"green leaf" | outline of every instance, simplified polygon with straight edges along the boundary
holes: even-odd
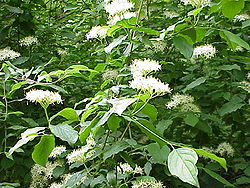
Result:
[[[176,36],[173,40],[175,47],[179,50],[181,54],[183,54],[185,58],[190,58],[192,56],[193,52],[193,46],[187,42],[188,41],[184,38],[179,36],[177,38]]]
[[[250,26],[250,19],[248,19],[248,20],[242,23],[242,27],[243,29]]]
[[[233,102],[230,102],[226,103],[220,108],[218,112],[220,116],[223,116],[229,113],[231,113],[239,109],[245,105],[245,104]]]
[[[38,132],[43,130],[47,127],[37,127],[29,129],[28,129],[21,134],[21,140],[18,141],[9,151],[7,155],[9,156],[13,154],[12,153],[25,144],[32,140],[36,137],[39,136],[38,133]]]
[[[241,69],[241,67],[235,64],[231,65],[226,65],[218,66],[217,69],[220,70],[235,70],[233,69],[238,70],[240,71]]]
[[[10,12],[18,14],[22,14],[23,12],[23,10],[18,7],[8,6],[4,7]]]
[[[50,125],[49,127],[51,131],[55,136],[60,138],[62,140],[66,141],[71,145],[73,145],[78,139],[78,132],[72,128],[72,127],[67,124],[59,124],[57,125]]]
[[[149,117],[151,121],[156,121],[158,112],[154,105],[151,105],[151,104],[146,104],[142,109],[140,109],[145,104],[144,102],[139,102],[133,105],[134,109],[135,112],[138,111],[137,115],[141,117],[145,117],[146,116],[146,117]],[[140,111],[138,111],[140,109]]]
[[[206,81],[206,78],[205,77],[201,77],[197,79],[186,86],[187,87],[183,89],[183,92],[187,92],[186,91],[198,86]]]
[[[168,127],[174,122],[171,120],[161,120],[161,122],[160,120],[156,126],[157,131],[159,131],[162,135],[167,128],[168,130]]]
[[[171,153],[169,154],[168,159],[168,167],[171,174],[176,176],[182,180],[184,182],[186,182],[197,187],[199,187],[199,184],[197,176],[198,174],[198,170],[196,166],[196,165],[198,158],[198,157],[195,151],[189,148],[179,148],[177,149],[173,149]]]
[[[144,167],[144,170],[147,176],[149,176],[150,173],[152,169],[152,166],[150,162],[147,162]]]
[[[223,38],[229,42],[234,43],[248,50],[250,50],[250,47],[248,43],[243,40],[238,36],[231,32],[226,30],[221,30],[220,34],[222,38]],[[231,47],[234,51],[236,47],[234,48],[233,46],[233,49],[231,45],[230,47]],[[224,35],[221,35],[221,33],[222,31]]]
[[[127,38],[127,35],[125,36],[122,35],[117,38],[111,43],[106,47],[104,49],[106,53],[110,53],[112,50],[114,48],[120,44],[123,43],[121,42]]]
[[[148,121],[144,119],[137,119],[137,121],[133,120],[133,121],[141,130],[143,132],[147,135],[150,139],[155,141],[162,146],[166,145],[168,142],[162,137],[161,133],[158,132],[151,122]]]
[[[184,122],[188,125],[192,126],[193,127],[198,123],[199,119],[193,114],[189,114],[184,118]]]
[[[67,69],[71,69],[78,70],[87,71],[95,73],[98,73],[98,71],[91,69],[90,70],[87,66],[83,65],[73,65],[71,66]],[[66,71],[67,73],[67,70]]]
[[[227,167],[226,160],[223,158],[219,157],[214,154],[207,152],[202,149],[193,149],[198,153],[196,154],[202,155],[215,161],[217,161],[227,172]]]
[[[24,63],[29,60],[29,57],[21,57],[17,58],[17,59],[13,61],[13,65],[19,65]]]
[[[75,121],[79,121],[80,120],[78,115],[76,111],[74,109],[70,108],[66,108],[62,110],[56,114],[51,117],[50,120],[51,121],[58,116],[61,116],[67,119],[69,121],[66,123],[71,123]]]
[[[34,151],[32,153],[32,159],[38,164],[45,167],[48,160],[48,158],[53,149],[54,149],[55,145],[55,139],[53,135],[43,135],[41,138],[39,143],[34,147]]]
[[[241,11],[244,7],[245,3],[244,4],[244,0],[223,0],[221,1],[222,7],[222,12],[224,16],[230,19],[231,19],[236,15],[241,12]]]
[[[206,168],[200,168],[202,169],[208,174],[215,179],[227,186],[232,187],[236,187],[218,174]]]
[[[168,158],[168,156],[170,152],[170,150],[168,146],[166,145],[164,145],[161,149],[160,146],[158,143],[152,143],[147,146],[147,151],[148,149],[149,154],[152,158],[152,160],[149,160],[154,163],[165,164]]]
[[[113,114],[109,119],[107,123],[110,130],[113,132],[117,131],[117,130],[120,125],[120,122],[123,120],[121,118]]]
[[[129,147],[131,146],[126,142],[124,141],[118,141],[120,142],[116,142],[110,146],[106,147],[107,148],[103,154],[103,159],[105,160],[113,155],[114,155],[128,148]]]
[[[19,82],[13,85],[11,88],[10,92],[7,94],[10,96],[17,90],[21,88],[22,86],[27,84],[27,82],[23,81],[24,82]]]

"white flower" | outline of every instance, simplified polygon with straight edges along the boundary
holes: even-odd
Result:
[[[30,101],[31,102],[37,102],[41,104],[43,106],[47,106],[54,103],[62,103],[62,101],[61,96],[57,93],[51,91],[37,90],[32,90],[27,93],[26,94],[26,99]]]
[[[164,185],[160,182],[159,182],[152,180],[139,180],[141,181],[137,181],[133,182],[133,184],[132,188],[163,188],[166,186],[162,186]]]
[[[170,102],[169,101],[166,105],[168,109],[175,108],[180,105],[186,104],[188,103],[192,103],[194,102],[194,98],[193,97],[189,95],[184,95],[180,94],[176,93],[178,94],[173,95]]]
[[[51,184],[49,188],[62,188],[64,186],[62,184],[56,183],[55,182]]]
[[[125,19],[129,19],[133,17],[136,17],[136,14],[133,12],[126,12],[122,14],[117,15],[119,14],[109,17],[109,21],[107,23],[111,25],[113,25],[117,23],[119,21]]]
[[[236,15],[233,20],[235,22],[240,22],[250,19],[250,16],[247,14],[238,14],[240,15]]]
[[[94,139],[92,134],[90,134],[86,140],[88,146],[93,147],[97,144],[96,143]]]
[[[161,69],[161,65],[156,61],[146,59],[144,60],[135,59],[130,66],[131,72],[134,78],[141,77],[141,76],[145,76],[149,73],[153,71],[157,71]]]
[[[83,146],[79,149],[72,150],[74,151],[67,156],[68,163],[80,162],[84,162],[86,159],[86,155],[89,149],[91,149],[88,145],[84,145],[86,146]]]
[[[113,70],[107,70],[109,71],[105,71],[102,76],[103,80],[115,80],[117,78],[118,74],[118,72]]]
[[[27,36],[29,37],[26,37],[22,39],[19,41],[21,46],[30,46],[30,45],[38,43],[38,39],[37,38],[32,36]]]
[[[141,91],[150,93],[151,95],[155,94],[159,96],[159,95],[163,95],[167,93],[171,93],[171,89],[170,89],[168,84],[165,84],[163,83],[158,79],[151,77],[143,78],[145,77],[139,77],[137,78],[133,78],[135,79],[130,82],[130,87],[134,89],[141,90]]]
[[[86,36],[88,40],[92,38],[104,38],[106,36],[107,32],[107,31],[109,28],[110,27],[95,26],[93,27],[92,28],[89,32],[88,32]]]
[[[143,170],[140,166],[136,165],[135,169],[133,171],[134,174],[141,174],[142,175],[143,174]]]
[[[191,4],[192,6],[199,7],[204,6],[202,7],[209,5],[211,1],[212,0],[179,0],[185,5]]]
[[[215,153],[218,153],[222,156],[226,154],[228,156],[233,156],[234,154],[234,148],[228,143],[224,142],[220,144],[219,145],[215,151]]]
[[[173,11],[165,11],[164,14],[167,18],[172,18],[180,16],[179,15],[177,12]]]
[[[209,59],[215,56],[216,52],[215,46],[214,48],[211,44],[209,44],[205,45],[199,46],[194,49],[192,58],[197,59],[195,58],[203,57],[207,59]]]
[[[51,158],[55,158],[59,156],[64,152],[66,151],[66,147],[64,146],[58,146],[54,148],[51,153],[49,157]]]
[[[127,174],[133,173],[133,168],[127,163],[120,163],[117,170],[118,170],[119,173],[124,173],[122,174],[129,173]]]
[[[237,46],[235,50],[235,51],[240,52],[244,52],[244,48],[240,47],[242,46]]]
[[[134,7],[133,3],[131,3],[127,0],[113,0],[113,1],[104,5],[104,7],[106,11],[107,12],[112,16],[119,13],[124,12]]]
[[[180,110],[182,112],[191,112],[200,113],[201,112],[200,108],[196,105],[191,103],[188,103],[181,105]]]
[[[0,49],[0,61],[2,61],[6,59],[14,59],[20,56],[20,53],[14,51],[9,49],[10,48],[3,48],[5,49]]]

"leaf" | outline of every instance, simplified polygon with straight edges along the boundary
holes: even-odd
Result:
[[[17,59],[13,61],[13,65],[19,65],[24,63],[29,60],[29,57],[21,57],[17,58]]]
[[[200,168],[202,169],[208,174],[215,179],[227,186],[232,187],[236,187],[218,174],[206,168]]]
[[[129,147],[131,146],[126,142],[124,141],[120,141],[118,142],[117,142],[106,148],[109,148],[107,149],[106,149],[103,155],[103,159],[105,160],[113,155],[114,155],[128,148]]]
[[[218,66],[217,69],[220,70],[235,70],[233,69],[238,70],[240,71],[241,69],[241,67],[235,64],[231,65],[226,65]]]
[[[227,102],[229,103],[225,103],[218,111],[219,115],[222,116],[227,115],[225,114],[231,113],[239,109],[245,105],[245,104],[233,102]]]
[[[159,131],[162,135],[167,128],[168,130],[168,127],[174,122],[171,120],[161,120],[161,122],[160,120],[156,126],[157,131]]]
[[[149,160],[154,163],[165,164],[168,158],[168,156],[170,152],[170,150],[168,146],[166,145],[164,145],[161,149],[160,146],[158,143],[152,143],[147,146],[147,151],[148,149],[149,154],[152,158],[152,160]]]
[[[8,6],[6,6],[6,9],[10,12],[18,14],[22,14],[23,12],[23,10],[18,7]]]
[[[202,155],[215,161],[217,161],[227,172],[226,160],[223,158],[219,157],[214,154],[204,151],[206,150],[200,149],[194,149],[197,154]]]
[[[223,32],[225,36],[225,38],[223,38],[230,42],[232,42],[248,50],[250,50],[250,47],[248,43],[243,40],[238,36],[229,31],[225,30],[223,30],[219,33]],[[223,37],[223,35],[220,36]],[[233,50],[235,50],[234,48]]]
[[[198,86],[206,81],[206,78],[205,77],[201,77],[192,82],[188,85],[187,84],[186,88],[183,89],[183,92],[187,92],[186,91],[191,89],[197,86]]]
[[[90,70],[87,66],[83,65],[73,65],[71,66],[67,69],[72,69],[85,71],[89,71],[94,73],[98,73],[98,71],[91,69]]]
[[[9,156],[13,154],[12,153],[22,146],[27,143],[31,140],[32,140],[36,137],[38,136],[38,132],[43,130],[47,127],[37,127],[29,129],[28,129],[24,132],[21,134],[21,140],[18,141],[9,151],[7,155]]]
[[[141,130],[143,132],[152,140],[156,141],[156,142],[161,145],[159,146],[163,146],[169,143],[162,137],[161,133],[158,132],[151,122],[148,121],[144,119],[137,119],[137,121],[133,120],[133,121]]]
[[[152,166],[150,162],[147,162],[144,167],[144,170],[147,176],[149,176],[150,173],[152,169]]]
[[[133,105],[134,109],[134,111],[136,111],[138,116],[142,117],[146,117],[145,116],[150,118],[151,121],[156,121],[158,112],[154,105],[148,104],[146,104],[141,110],[140,108],[146,103],[142,102],[138,102]],[[140,110],[138,113],[137,111],[140,109]]]
[[[173,149],[171,153],[169,154],[168,159],[168,167],[171,174],[176,176],[182,180],[184,182],[186,182],[197,187],[199,187],[199,184],[197,176],[198,174],[198,170],[196,166],[196,165],[198,158],[198,157],[195,151],[189,148],[179,148],[177,149]]]
[[[32,159],[38,164],[45,167],[48,160],[48,158],[53,149],[54,149],[55,145],[55,139],[53,135],[43,135],[41,138],[39,143],[34,147],[34,151],[32,153]]]
[[[246,20],[246,21],[242,23],[242,27],[243,29],[250,26],[250,19]]]
[[[113,114],[114,113],[115,113],[119,115],[120,117],[122,114],[126,109],[126,108],[137,100],[137,98],[127,98],[125,99],[117,99],[108,101],[113,105],[113,106],[111,110]]]
[[[118,37],[119,38],[113,39],[115,40],[106,47],[104,49],[106,53],[110,53],[112,50],[114,48],[120,44],[121,42],[127,38],[127,35],[125,36],[122,35]]]
[[[117,131],[117,130],[120,125],[120,122],[123,120],[121,118],[116,116],[116,115],[113,114],[109,119],[107,123],[110,130],[113,132]]]
[[[188,125],[192,126],[193,127],[198,123],[199,119],[193,114],[189,114],[185,117],[187,118],[184,118],[184,122]]]
[[[74,109],[70,108],[66,108],[62,110],[56,114],[51,117],[50,120],[51,121],[58,116],[61,116],[67,119],[69,122],[66,123],[71,123],[75,121],[79,121],[80,120],[78,115],[76,111]]]
[[[192,56],[193,52],[193,46],[187,42],[188,41],[184,38],[179,36],[177,38],[176,36],[173,40],[175,47],[179,50],[181,54],[183,54],[185,58],[190,58]]]
[[[221,1],[222,7],[222,12],[224,16],[230,19],[231,19],[236,15],[241,12],[241,11],[244,7],[245,3],[244,4],[244,0],[223,0]]]
[[[78,132],[72,128],[72,127],[67,124],[59,124],[57,125],[50,125],[49,127],[51,131],[55,136],[60,138],[62,140],[66,141],[71,145],[73,145],[78,139]]]
[[[21,88],[22,86],[27,84],[27,82],[23,81],[24,82],[19,82],[13,85],[11,88],[10,92],[7,94],[10,96],[17,90]]]

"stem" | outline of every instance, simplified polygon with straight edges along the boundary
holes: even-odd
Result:
[[[4,121],[5,121],[4,126],[4,137],[5,135],[4,142],[4,152],[6,152],[7,146],[7,125],[6,121],[8,116],[8,103],[6,93],[6,79],[4,79],[3,86],[3,92],[4,96],[3,96],[5,103],[5,113],[3,122]]]
[[[152,94],[147,100],[136,112],[132,112],[131,116],[133,116],[143,109],[147,104],[152,97]]]
[[[106,136],[104,144],[102,149],[103,151],[106,145],[107,141],[107,140],[109,136],[110,132],[110,130],[108,130],[108,132]]]
[[[131,121],[130,121],[123,132],[122,135],[119,140],[120,141],[124,138],[125,134],[127,131],[131,123]]]
[[[48,122],[49,127],[50,126],[50,122],[48,114],[47,109],[46,107],[43,107],[45,112],[46,118]]]

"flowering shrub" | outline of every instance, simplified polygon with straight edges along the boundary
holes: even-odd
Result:
[[[33,1],[23,1],[7,0],[0,3],[1,26],[0,33],[1,92],[0,107],[1,128],[0,141],[1,168],[0,187],[71,188],[78,187],[103,188],[107,187],[122,188],[207,187],[247,187],[250,182],[249,173],[250,167],[247,161],[250,155],[248,150],[250,142],[248,129],[249,119],[249,50],[249,1],[239,0],[146,0],[137,0]]]

